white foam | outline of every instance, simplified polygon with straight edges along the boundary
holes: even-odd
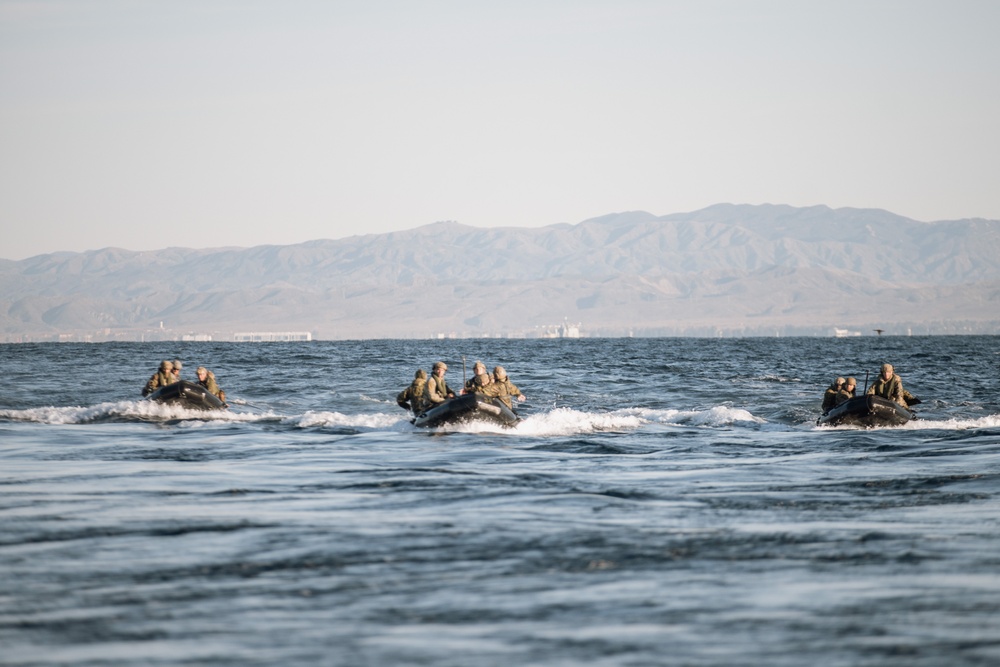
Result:
[[[910,430],[964,430],[986,428],[995,428],[1000,427],[1000,415],[990,415],[974,419],[959,419],[937,420],[919,418],[908,422],[900,428],[904,428]]]
[[[381,413],[346,415],[338,412],[318,411],[308,411],[302,415],[290,416],[283,418],[281,423],[301,428],[320,427],[352,427],[376,429],[397,428],[404,425],[409,426],[409,420],[398,413],[393,414]]]
[[[955,419],[937,420],[925,418],[920,418],[912,420],[903,425],[876,427],[875,428],[911,430],[919,431],[924,430],[968,430],[1000,427],[1000,415],[990,415],[973,419]],[[855,430],[861,427],[854,425],[840,425],[834,426],[820,425],[815,428],[824,429]]]
[[[717,406],[706,410],[688,410],[631,408],[603,413],[594,413],[562,408],[531,416],[519,423],[515,428],[518,434],[541,436],[552,435],[567,435],[577,433],[620,431],[634,431],[651,424],[685,425],[709,428],[734,425],[763,424],[764,420],[754,416],[746,410],[722,406]]]
[[[711,427],[754,424],[762,424],[766,421],[754,416],[748,410],[726,406],[716,406],[705,410],[676,410],[672,409],[662,410],[643,409],[635,408],[627,410],[625,412],[637,412],[650,422]]]
[[[621,411],[608,413],[595,413],[583,412],[567,408],[558,408],[549,412],[532,415],[516,425],[515,429],[518,434],[537,436],[562,435],[592,432],[629,431],[640,429],[648,421],[637,415],[625,414]]]
[[[722,406],[704,410],[660,410],[632,408],[608,412],[588,412],[567,408],[559,408],[529,416],[510,429],[487,419],[447,425],[427,430],[441,432],[511,434],[540,437],[605,432],[626,432],[635,431],[652,424],[682,425],[709,428],[737,425],[758,425],[766,423],[745,410]],[[378,430],[410,430],[414,428],[408,419],[394,411],[389,413],[351,414],[327,411],[309,411],[303,414],[283,417],[280,423],[300,428],[335,427],[351,427]]]
[[[163,404],[150,401],[120,401],[97,404],[93,406],[41,407],[22,410],[8,410],[0,411],[0,419],[4,419],[51,424],[81,424],[116,421],[217,420],[235,422],[250,422],[276,419],[275,413],[242,413],[225,410],[202,410],[188,409],[175,405]]]
[[[408,430],[412,428],[408,416],[398,411],[349,414],[333,411],[309,411],[296,415],[286,415],[271,411],[237,412],[230,410],[204,411],[140,400],[101,403],[93,406],[41,407],[19,410],[0,410],[0,419],[58,425],[127,421],[149,421],[236,422],[240,423],[277,422],[298,428],[347,427],[375,430]],[[650,425],[682,426],[704,428],[745,427],[761,428],[778,427],[744,409],[727,406],[716,406],[702,410],[629,408],[607,412],[589,412],[566,408],[558,408],[530,415],[512,429],[485,421],[445,427],[439,430],[475,433],[514,433],[527,436],[554,436],[587,433],[636,431]],[[912,430],[964,430],[1000,427],[1000,414],[971,419],[917,419],[897,428]],[[823,426],[816,428],[842,428]]]

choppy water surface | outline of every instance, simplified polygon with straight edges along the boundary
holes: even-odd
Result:
[[[1000,662],[1000,345],[997,337],[870,337],[853,339],[388,341],[273,344],[0,345],[0,665],[994,665]],[[393,400],[417,369],[445,359],[453,386],[461,383],[462,356],[504,366],[529,399],[514,431],[476,425],[451,432],[414,430]],[[874,374],[882,360],[893,362],[909,390],[923,399],[919,420],[895,429],[817,428],[815,422],[823,390],[835,375]],[[183,358],[187,379],[199,363],[214,369],[234,406],[230,413],[196,414],[137,401],[139,390],[161,359]]]

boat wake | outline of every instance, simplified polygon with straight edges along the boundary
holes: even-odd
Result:
[[[923,419],[923,418],[912,420],[899,428],[906,430],[922,431],[927,430],[957,430],[955,431],[977,429],[1000,428],[1000,415],[989,415],[983,417],[971,419],[961,419],[955,418],[943,420]]]
[[[54,424],[84,424],[130,422],[165,422],[182,420],[233,422],[269,422],[299,428],[336,427],[353,427],[367,429],[409,430],[413,428],[408,415],[399,411],[347,414],[337,411],[307,411],[301,414],[281,414],[271,410],[247,411],[226,410],[208,411],[187,409],[179,406],[145,401],[120,401],[97,404],[93,406],[41,407],[19,410],[0,410],[0,420]],[[461,432],[515,432],[522,435],[538,436],[637,430],[652,424],[715,427],[763,424],[763,420],[742,409],[718,406],[705,410],[664,410],[631,408],[607,412],[588,412],[567,408],[558,408],[528,416],[511,429],[484,422],[476,422],[448,427],[442,430]]]
[[[282,424],[300,428],[329,427],[345,427],[375,430],[385,430],[390,429],[397,430],[410,429],[411,425],[409,419],[401,415],[399,411],[392,414],[388,413],[378,413],[346,415],[338,412],[320,411],[309,411],[301,415],[284,417],[281,421]]]
[[[549,412],[532,415],[517,425],[514,430],[519,434],[536,436],[569,435],[592,432],[634,431],[653,425],[713,428],[740,426],[755,426],[765,423],[762,419],[756,417],[746,410],[723,406],[717,406],[704,410],[692,410],[629,408],[603,413],[583,412],[566,408],[559,408]]]
[[[94,406],[40,407],[18,410],[0,410],[0,420],[59,425],[115,423],[163,423],[182,422],[267,423],[302,429],[325,428],[350,428],[362,430],[386,430],[409,432],[414,428],[408,415],[399,411],[346,414],[338,411],[309,411],[299,414],[283,414],[269,409],[204,411],[141,400],[100,403]],[[564,407],[528,415],[514,427],[506,428],[494,423],[477,421],[438,428],[429,431],[467,433],[508,433],[532,437],[560,436],[607,432],[630,432],[652,427],[679,427],[713,429],[748,428],[762,430],[789,429],[794,427],[770,422],[744,409],[727,406],[717,406],[700,410],[629,408],[605,412],[587,412]],[[1000,414],[968,419],[916,419],[902,426],[886,427],[905,430],[958,430],[1000,428]],[[858,429],[856,426],[825,426],[812,426],[820,430]]]
[[[476,421],[443,427],[433,430],[460,433],[509,433],[522,436],[537,437],[563,436],[607,432],[631,432],[658,425],[706,428],[757,427],[767,423],[745,410],[722,406],[718,406],[705,410],[687,410],[631,408],[605,412],[586,412],[568,408],[559,408],[527,416],[510,429],[494,423]]]
[[[862,426],[846,424],[842,425],[818,425],[813,428],[820,430],[910,430],[914,431],[947,430],[956,431],[980,429],[1000,428],[1000,415],[990,415],[977,418],[967,419],[956,418],[940,420],[925,418],[914,419],[902,425],[891,425],[868,428]]]
[[[202,410],[188,409],[180,406],[140,400],[101,403],[93,406],[41,407],[18,410],[0,410],[0,419],[13,421],[32,422],[57,425],[134,422],[161,422],[183,420],[245,422],[264,421],[280,419],[280,416],[273,413],[257,413],[237,412],[226,410]]]

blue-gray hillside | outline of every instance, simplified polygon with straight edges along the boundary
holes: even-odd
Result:
[[[174,329],[223,332],[249,328],[292,328],[310,330],[322,337],[514,334],[567,318],[596,333],[737,331],[899,324],[986,322],[1000,320],[1000,221],[966,220],[921,223],[881,210],[720,204],[699,211],[658,217],[642,211],[612,214],[568,226],[480,229],[445,221],[407,231],[281,246],[204,249],[171,248],[150,253],[110,248],[82,253],[57,253],[0,264],[0,326],[7,335],[151,327],[164,320]]]

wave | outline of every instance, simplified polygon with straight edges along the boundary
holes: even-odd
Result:
[[[346,415],[341,413],[324,411],[320,412],[309,411],[301,415],[285,417],[280,422],[284,424],[300,428],[325,427],[347,427],[377,429],[411,427],[410,420],[397,414],[377,413]]]
[[[411,427],[409,420],[399,413],[362,413],[351,415],[326,411],[308,411],[302,414],[285,415],[268,409],[254,411],[216,410],[204,411],[184,408],[179,406],[141,400],[102,403],[92,406],[42,407],[19,410],[0,410],[0,420],[57,425],[78,425],[108,423],[155,423],[185,421],[235,423],[273,423],[297,428],[344,427],[376,430],[381,429]]]
[[[203,411],[141,400],[102,403],[93,406],[41,407],[19,410],[0,410],[0,420],[60,425],[132,422],[164,422],[187,421],[243,423],[269,423],[304,429],[324,427],[406,431],[414,429],[407,415],[398,411],[347,414],[335,411],[309,411],[299,414],[282,414],[269,409]],[[765,430],[786,429],[793,426],[771,423],[744,409],[726,405],[699,410],[628,408],[605,412],[589,412],[568,408],[559,408],[528,415],[511,430],[489,422],[475,422],[435,429],[441,431],[476,433],[513,433],[525,436],[557,436],[587,433],[636,431],[651,426],[671,426],[705,428],[749,428]],[[1000,414],[968,419],[955,418],[943,420],[917,419],[895,429],[913,430],[960,430],[1000,428]],[[820,426],[815,428],[826,429],[857,428]]]
[[[800,378],[769,374],[761,375],[745,377],[741,376],[734,376],[729,379],[732,381],[736,381],[740,383],[747,382],[776,383],[780,384],[789,383],[799,383],[803,382]]]
[[[964,419],[954,418],[943,420],[935,420],[922,418],[913,420],[898,428],[910,430],[965,430],[991,428],[996,428],[1000,427],[1000,415],[990,415],[972,419]]]
[[[376,430],[382,429],[409,430],[413,428],[408,417],[399,411],[349,414],[333,411],[310,411],[300,414],[287,415],[268,410],[253,412],[227,410],[203,411],[145,401],[119,401],[84,407],[41,407],[22,410],[0,410],[0,420],[62,425],[125,422],[206,421],[251,423],[256,422],[276,423],[296,428],[349,427]],[[566,408],[559,408],[528,416],[511,431],[519,434],[533,436],[577,434],[591,432],[633,431],[652,424],[715,427],[764,424],[763,420],[742,409],[718,406],[705,410],[665,410],[630,408],[607,412],[587,412]],[[508,432],[512,430],[487,422],[473,422],[439,429],[460,432]]]
[[[150,401],[120,401],[97,404],[93,406],[42,407],[19,410],[0,410],[0,419],[7,420],[61,425],[66,424],[83,424],[125,422],[155,422],[183,420],[244,422],[280,420],[281,416],[271,412],[251,413],[226,410],[211,410],[207,411],[188,409],[175,405],[163,404]]]
[[[510,432],[526,436],[559,436],[603,432],[624,432],[635,431],[651,425],[688,426],[711,428],[734,426],[755,426],[766,423],[745,410],[723,406],[718,406],[705,410],[688,410],[629,408],[603,413],[585,412],[567,408],[557,408],[550,411],[528,416],[511,429],[505,429],[497,425],[482,423],[465,424],[445,429],[460,432]]]
[[[1000,415],[988,415],[982,417],[966,419],[955,418],[939,420],[920,418],[912,420],[903,425],[878,427],[870,430],[912,430],[916,431],[935,430],[952,430],[956,431],[982,429],[1000,428]],[[863,428],[853,425],[841,425],[835,426],[819,425],[814,428],[821,430],[864,430]]]

